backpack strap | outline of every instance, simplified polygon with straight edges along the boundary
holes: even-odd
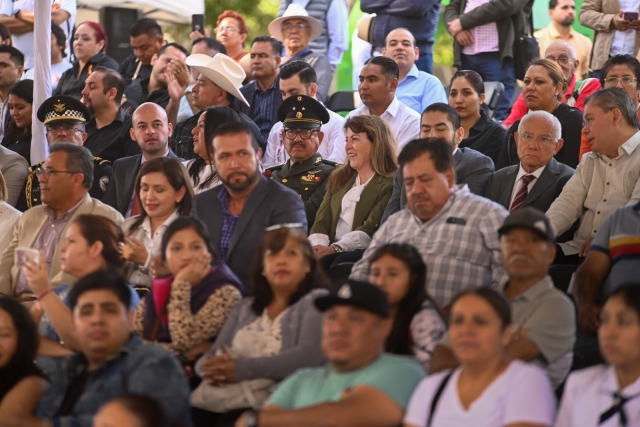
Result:
[[[433,415],[437,407],[438,402],[442,394],[454,371],[452,370],[443,378],[437,390],[432,399],[429,411],[429,415],[427,421],[426,427],[431,427]]]

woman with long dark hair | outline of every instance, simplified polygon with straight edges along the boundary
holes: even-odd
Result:
[[[38,338],[35,325],[28,312],[21,304],[9,298],[1,297],[0,302],[0,422],[9,420],[13,417],[32,416],[35,411],[36,405],[48,386],[43,375],[37,367],[34,362],[38,345]]]
[[[399,243],[391,243],[381,247],[372,255],[369,277],[371,283],[380,287],[387,293],[390,309],[390,314],[393,319],[393,328],[386,341],[385,351],[393,354],[414,355],[429,373],[430,361],[434,349],[446,330],[445,322],[435,303],[425,292],[426,267],[419,252],[411,245]]]
[[[123,223],[123,228],[126,238],[126,244],[123,250],[123,256],[130,262],[127,266],[125,275],[132,286],[144,297],[152,281],[149,269],[153,258],[160,255],[160,245],[165,229],[177,218],[182,215],[190,215],[194,192],[186,170],[177,158],[161,157],[147,161],[142,167],[135,181],[135,187],[134,208],[132,208],[132,216]]]
[[[230,393],[230,387],[241,382],[250,382],[261,390],[256,395],[259,405],[267,397],[270,386],[291,374],[299,368],[317,366],[325,361],[320,347],[321,337],[321,315],[313,304],[314,298],[325,293],[327,282],[308,242],[305,230],[290,223],[272,227],[265,234],[251,266],[250,275],[252,286],[249,297],[244,299],[234,310],[211,348],[197,363],[196,371],[205,381],[192,397],[192,407],[201,408],[193,413],[196,426],[214,425],[223,426],[230,425],[250,406],[250,402],[231,408],[220,407],[216,394]]]
[[[8,99],[11,118],[2,140],[2,145],[13,151],[23,156],[31,166],[30,154],[31,150],[32,128],[33,86],[33,80],[26,79],[19,81],[13,85],[9,92]]]
[[[206,109],[199,117],[196,127],[192,131],[193,137],[193,148],[196,158],[183,162],[187,169],[194,188],[194,193],[197,194],[221,184],[220,180],[213,164],[213,136],[215,131],[221,124],[230,123],[241,123],[242,121],[237,113],[232,109],[228,107],[214,106]]]
[[[480,152],[496,162],[505,138],[506,132],[498,123],[491,120],[487,113],[485,92],[483,79],[477,72],[469,70],[458,70],[451,79],[449,90],[449,105],[456,109],[461,119],[461,125],[465,131],[464,137],[458,147],[466,147]]]

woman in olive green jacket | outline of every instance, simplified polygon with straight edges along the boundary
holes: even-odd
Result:
[[[392,177],[397,168],[396,142],[386,122],[376,116],[364,115],[349,118],[345,123],[347,162],[333,172],[327,183],[326,192],[310,231],[309,240],[325,271],[342,262],[352,262],[358,260],[369,243],[374,232],[378,229],[383,212],[391,196],[393,184]]]

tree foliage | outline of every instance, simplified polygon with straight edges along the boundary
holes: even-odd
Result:
[[[268,35],[267,26],[276,16],[280,0],[205,0],[205,22],[208,30],[211,34],[216,25],[217,18],[224,10],[233,10],[241,14],[245,19],[249,28],[249,35],[247,39],[249,41],[258,36],[263,35]]]

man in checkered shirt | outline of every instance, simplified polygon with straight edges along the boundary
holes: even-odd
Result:
[[[352,268],[351,279],[366,280],[368,276],[371,256],[380,247],[388,243],[410,243],[419,250],[427,267],[426,290],[441,307],[448,307],[454,296],[462,291],[482,286],[491,286],[497,289],[508,277],[502,265],[501,247],[497,231],[508,214],[504,207],[485,198],[472,194],[466,185],[456,185],[454,163],[450,147],[444,139],[428,138],[409,142],[400,153],[399,160],[407,196],[407,207],[389,217],[375,234],[362,259]]]

